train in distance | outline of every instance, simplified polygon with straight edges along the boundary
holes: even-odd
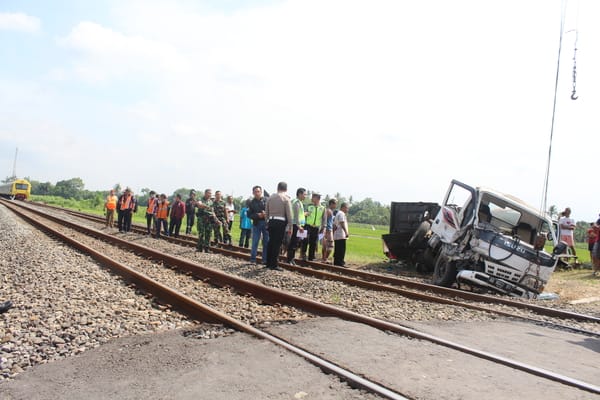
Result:
[[[31,186],[30,182],[24,179],[16,179],[9,183],[0,185],[0,196],[5,197],[10,199],[27,200],[30,198]]]

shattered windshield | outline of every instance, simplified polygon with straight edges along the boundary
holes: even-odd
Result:
[[[496,204],[492,199],[488,204],[493,220],[497,221],[497,226],[502,226],[509,227],[516,226],[521,218],[521,212],[509,207]]]

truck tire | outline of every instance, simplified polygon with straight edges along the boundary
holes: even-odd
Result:
[[[456,264],[445,256],[441,255],[437,258],[435,265],[432,280],[434,284],[438,286],[449,287],[453,284],[456,278],[457,272]]]
[[[424,252],[423,257],[424,268],[426,272],[430,273],[434,270],[436,258],[435,255],[434,250],[428,247]]]
[[[429,230],[430,230],[431,226],[429,222],[427,221],[423,221],[419,226],[412,236],[408,243],[409,247],[412,248],[417,248],[421,246],[426,235]]]

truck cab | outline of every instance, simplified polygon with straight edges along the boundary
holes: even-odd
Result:
[[[519,297],[534,298],[542,292],[556,266],[560,254],[564,252],[564,243],[558,243],[550,218],[515,197],[485,188],[475,188],[453,179],[439,211],[432,223],[428,245],[435,256],[433,284],[450,287],[453,283],[482,287],[501,293]],[[548,238],[555,247],[552,255],[544,250]]]

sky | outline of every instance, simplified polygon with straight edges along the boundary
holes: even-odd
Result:
[[[91,1],[0,0],[0,177],[11,176],[17,147],[17,175],[46,183],[80,176],[88,190],[106,190],[119,183],[138,192],[144,187],[168,194],[181,187],[219,190],[235,196],[249,196],[255,183],[273,193],[278,181],[286,181],[292,196],[297,187],[360,200],[369,197],[384,204],[393,201],[442,201],[451,179],[512,194],[537,208],[541,207],[551,134],[555,83],[559,67],[547,205],[572,208],[575,220],[595,221],[600,209],[594,177],[598,168],[600,138],[600,2],[593,0],[451,0],[369,0],[260,0],[254,1],[150,0]],[[574,50],[577,41],[577,100],[571,100]],[[560,64],[558,56],[562,15],[564,22]]]

